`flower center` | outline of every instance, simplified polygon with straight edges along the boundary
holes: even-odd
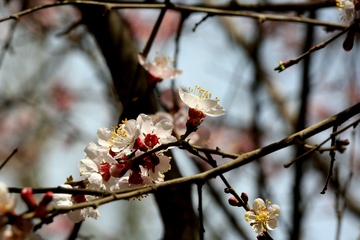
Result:
[[[149,148],[153,148],[155,145],[159,143],[158,138],[155,134],[149,134],[151,133],[147,134],[144,140],[145,145],[149,147]]]
[[[263,212],[262,212],[256,215],[256,220],[259,222],[265,223],[270,219],[269,212],[265,211]]]
[[[199,86],[195,86],[195,88],[194,89],[190,87],[189,88],[189,92],[194,95],[198,97],[201,100],[207,99],[211,99],[212,95],[209,91],[206,90]],[[220,102],[220,100],[217,96],[214,100],[218,102],[219,100]]]
[[[127,121],[126,119],[121,122],[123,123],[118,125],[120,126],[112,127],[112,137],[108,140],[113,143],[118,144],[127,137],[128,131],[124,129],[125,125],[124,123],[128,122]]]
[[[155,56],[154,62],[153,62],[155,66],[157,66],[161,68],[165,68],[169,66],[168,62],[170,61],[170,58],[165,56],[157,56],[156,58]]]

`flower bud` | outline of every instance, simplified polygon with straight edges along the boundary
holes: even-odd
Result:
[[[245,205],[248,204],[248,197],[247,193],[243,192],[241,193],[241,197]]]
[[[36,200],[34,196],[31,188],[29,187],[25,187],[27,188],[23,188],[21,192],[21,197],[24,202],[25,202],[29,209],[30,210],[34,210],[37,206]]]
[[[240,202],[234,197],[232,197],[228,199],[228,203],[232,206],[239,206]]]
[[[349,51],[353,48],[355,35],[355,31],[351,29],[350,29],[347,34],[345,41],[343,43],[343,48],[345,51]]]
[[[49,191],[50,192],[46,192],[42,199],[39,203],[39,206],[47,206],[53,199],[53,192]]]

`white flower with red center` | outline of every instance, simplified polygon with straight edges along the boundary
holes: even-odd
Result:
[[[206,90],[196,85],[195,89],[189,88],[189,92],[185,92],[180,88],[178,89],[179,95],[181,99],[189,108],[189,113],[188,111],[189,119],[187,124],[191,124],[192,127],[196,127],[201,124],[204,119],[207,115],[213,117],[217,117],[225,114],[225,110],[219,103],[219,98],[211,99],[212,94]]]
[[[276,204],[270,205],[271,203],[270,201],[266,200],[266,204],[263,199],[259,198],[258,198],[254,200],[253,205],[253,209],[250,210],[252,211],[247,211],[244,216],[246,221],[249,222],[253,229],[256,233],[266,232],[268,230],[273,230],[277,228],[278,227],[278,223],[276,219],[279,215],[280,211],[280,207]]]
[[[111,130],[107,128],[102,128],[98,129],[98,142],[100,146],[108,147],[113,153],[115,155],[123,151],[129,153],[133,146],[140,133],[139,126],[135,120],[124,120],[122,124],[119,124],[119,126],[115,127]]]
[[[143,160],[148,161],[148,164],[143,167],[146,169],[147,176],[155,183],[163,182],[164,180],[164,173],[171,169],[171,167],[170,162],[171,158],[160,153],[159,155],[155,155],[155,154]]]
[[[94,143],[90,143],[86,149],[84,150],[87,158],[81,160],[78,165],[80,172],[80,176],[84,176],[87,177],[88,183],[88,188],[98,190],[112,190],[112,188],[115,183],[116,179],[111,176],[110,169],[112,165],[118,163],[114,158],[110,156],[107,149],[98,146]]]
[[[59,207],[64,206],[71,206],[77,203],[79,203],[93,200],[95,198],[94,196],[82,195],[60,194],[54,194],[52,204]],[[98,210],[91,207],[87,207],[89,208],[78,209],[73,211],[68,212],[67,215],[70,220],[75,223],[85,220],[85,217],[90,217],[96,219],[100,217],[100,214]],[[74,188],[70,185],[66,184],[62,185],[61,186],[61,187],[66,188]]]
[[[138,56],[139,64],[143,66],[150,74],[153,78],[149,79],[149,84],[153,83],[154,82],[160,82],[164,79],[174,79],[178,77],[182,72],[182,71],[175,68],[171,66],[171,59],[168,57],[162,55],[156,56],[152,62],[146,62],[146,59],[140,53]]]
[[[354,1],[352,0],[336,0],[336,5],[338,8],[338,10],[344,10],[344,16],[342,16],[342,20],[351,21],[354,19],[356,12],[356,10],[358,10],[360,3],[359,4],[357,0]]]
[[[174,142],[177,140],[172,134],[174,126],[171,121],[167,119],[163,119],[155,123],[156,117],[152,116],[152,117],[145,114],[140,114],[137,118],[137,122],[140,126],[140,133],[138,141],[137,139],[139,145],[141,146],[140,150],[144,151],[148,150],[146,148],[151,149],[160,145],[169,143]],[[145,149],[142,145],[144,143]]]
[[[163,182],[164,180],[164,173],[168,171],[171,167],[170,163],[171,158],[166,156],[161,152],[156,154],[154,153],[150,155],[141,158],[142,152],[138,151],[134,155],[138,158],[135,160],[119,164],[114,164],[111,168],[112,177],[118,173],[118,177],[122,177],[128,172],[130,173],[126,175],[129,184],[134,184],[143,185],[145,184]]]

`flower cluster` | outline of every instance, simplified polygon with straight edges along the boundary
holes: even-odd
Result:
[[[250,209],[252,210],[246,212],[244,217],[247,222],[249,222],[253,229],[256,233],[266,232],[269,228],[269,230],[273,230],[277,228],[278,227],[278,223],[276,219],[279,215],[280,211],[280,207],[276,204],[270,205],[271,203],[270,201],[266,200],[266,204],[263,199],[259,198],[258,198],[254,200],[253,205],[253,209]]]
[[[153,117],[141,113],[136,119],[126,120],[117,126],[110,129],[106,128],[100,128],[97,133],[98,137],[97,144],[92,142],[84,150],[86,157],[79,162],[78,166],[80,171],[80,175],[86,178],[77,184],[76,187],[94,190],[104,190],[111,191],[130,188],[142,185],[156,183],[164,181],[164,173],[170,169],[170,158],[164,154],[165,149],[160,151],[150,152],[149,151],[163,144],[174,142],[177,140],[172,134],[173,128],[172,122],[166,119],[159,120]],[[54,204],[58,206],[70,206],[77,203],[89,201],[95,197],[84,195],[56,194],[54,197]],[[97,209],[89,208],[68,212],[68,217],[75,222],[79,222],[87,217],[98,218],[100,215]],[[74,184],[70,181],[62,187],[69,188],[73,188]]]
[[[149,116],[145,114],[140,114],[137,119],[125,120],[117,126],[110,129],[104,127],[99,129],[97,133],[98,138],[97,143],[91,142],[84,150],[86,157],[79,162],[78,166],[80,171],[80,175],[85,177],[83,181],[74,182],[71,176],[62,187],[69,188],[112,191],[127,189],[143,185],[164,182],[164,173],[170,169],[170,158],[164,154],[167,148],[163,148],[155,149],[159,146],[177,141],[177,138],[172,135],[174,131],[174,125],[170,119],[153,116]],[[179,89],[180,98],[190,107],[189,112],[189,118],[186,123],[186,136],[195,131],[206,115],[213,116],[219,116],[225,113],[224,108],[218,104],[219,99],[212,100],[210,93],[198,86],[195,91],[187,93]],[[53,198],[53,204],[57,206],[70,206],[80,203],[95,200],[95,197],[81,194],[55,194]],[[75,210],[67,213],[68,217],[74,222],[78,222],[83,220],[87,217],[98,218],[100,214],[97,209],[88,206],[87,208]]]
[[[339,11],[340,10],[344,10],[344,16],[342,16],[342,19],[347,21],[351,21],[355,18],[356,14],[356,11],[359,10],[360,6],[360,4],[358,0],[336,0],[336,5]]]

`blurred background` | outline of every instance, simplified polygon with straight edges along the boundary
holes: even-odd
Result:
[[[279,140],[348,108],[360,100],[357,61],[358,44],[356,39],[352,50],[346,53],[342,46],[345,35],[299,63],[280,73],[273,70],[280,60],[285,61],[297,57],[314,45],[320,43],[337,34],[322,27],[296,23],[266,21],[261,23],[257,20],[243,17],[209,17],[194,29],[196,25],[205,17],[206,13],[191,13],[180,25],[182,16],[179,12],[168,10],[165,15],[147,58],[152,59],[159,52],[176,59],[176,65],[184,73],[174,81],[174,86],[183,88],[201,86],[219,98],[227,113],[219,118],[206,118],[198,131],[200,138],[196,144],[235,153],[247,152]],[[1,171],[0,180],[10,186],[53,187],[63,184],[69,175],[81,180],[77,164],[85,156],[83,152],[88,143],[97,139],[97,128],[117,125],[122,108],[114,89],[112,75],[88,23],[82,22],[87,10],[71,6],[60,6],[42,10],[23,16],[17,21],[11,20],[0,23],[0,160],[4,160],[16,147],[19,151]],[[347,139],[351,142],[343,154],[337,153],[334,175],[325,196],[321,194],[328,172],[330,160],[328,152],[314,154],[289,168],[282,165],[294,159],[300,150],[296,147],[289,147],[225,174],[237,193],[247,192],[250,203],[259,196],[281,206],[278,229],[271,233],[274,239],[360,239],[360,195],[357,189],[360,168],[359,149],[359,131],[355,127],[340,135],[341,140]],[[80,230],[79,239],[161,239],[165,231],[155,199],[151,194],[146,199],[114,202],[100,207],[101,219],[87,219]],[[203,195],[205,239],[255,239],[256,235],[244,218],[245,210],[228,205],[223,183],[217,177],[205,185]],[[143,9],[116,10],[124,21],[138,52],[142,52],[161,10]],[[306,12],[288,11],[275,14],[309,17],[329,22],[347,24],[341,20],[342,12],[335,7],[335,1],[325,1],[324,7]],[[210,169],[209,165],[178,149],[174,153],[181,175],[188,176]],[[74,225],[64,216],[58,216],[52,224],[42,227],[40,234],[46,239],[67,239]],[[0,17],[5,17],[20,10],[55,2],[50,0],[1,0]],[[164,106],[172,101],[169,97],[170,80],[165,80],[157,86],[156,96]],[[205,0],[201,1],[175,1],[182,4],[226,4],[230,1]],[[314,145],[320,143],[332,133],[330,129],[305,142]],[[239,1],[239,3],[278,3],[287,1],[257,1]],[[197,194],[195,186],[192,191],[195,214],[197,207]],[[219,165],[232,160],[216,158]],[[182,32],[176,42],[179,26]],[[118,68],[125,68],[119,61]]]

